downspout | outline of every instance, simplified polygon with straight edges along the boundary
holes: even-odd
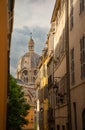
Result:
[[[66,68],[67,76],[66,74],[67,78],[67,102],[68,116],[68,130],[72,130],[72,126],[71,113],[71,102],[70,89],[70,69],[69,56],[69,0],[66,0]]]

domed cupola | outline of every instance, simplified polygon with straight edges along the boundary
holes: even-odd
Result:
[[[34,51],[34,42],[32,38],[32,32],[30,38],[30,39],[28,43],[28,48],[29,52]]]

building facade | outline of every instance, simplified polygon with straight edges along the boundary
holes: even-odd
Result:
[[[31,36],[29,41],[28,44],[28,53],[27,53],[19,59],[17,70],[16,75],[17,73],[17,84],[21,86],[23,86],[23,90],[25,94],[25,96],[29,105],[31,106],[31,110],[30,108],[29,113],[27,117],[25,117],[29,120],[29,124],[23,127],[23,130],[25,129],[30,130],[34,130],[34,126],[35,116],[34,118],[35,112],[35,82],[37,74],[37,70],[38,70],[37,68],[39,60],[39,56],[38,54],[34,52],[34,42],[32,38],[32,36]]]
[[[75,1],[70,0],[69,3],[69,58],[70,66],[69,64],[70,74],[70,90],[71,102],[71,106],[72,126],[72,130],[84,130],[85,128],[85,93],[84,95],[85,91],[85,54],[84,56],[85,52],[85,1],[81,0],[73,0]]]
[[[85,54],[84,56],[85,50],[85,1],[83,0],[77,1],[79,0],[56,0],[51,20],[51,27],[47,37],[48,57],[47,67],[48,73],[48,115],[49,119],[48,122],[49,130],[84,130],[85,128],[85,98],[84,94],[85,90],[84,85],[85,87]],[[40,68],[44,65],[43,61]],[[41,79],[41,82],[43,82],[43,79]],[[42,96],[44,94],[41,94],[41,98]]]
[[[51,26],[51,28],[48,34],[47,41],[46,41],[48,49],[48,61],[47,66],[48,80],[48,105],[49,103],[48,108],[48,122],[49,130],[54,130],[55,126],[55,103],[54,92],[53,88],[54,84],[54,60],[53,55],[54,47],[54,24],[52,24],[53,26]]]
[[[48,130],[48,82],[47,69],[48,55],[47,51],[48,52],[47,48],[43,48],[45,49],[42,51],[42,56],[40,58],[38,73],[36,81],[36,116],[37,130]]]
[[[84,25],[85,19],[85,1],[81,0],[81,1],[76,0],[74,1],[70,0],[68,1],[60,0],[56,0],[51,20],[51,29],[53,25],[53,28],[54,42],[53,59],[52,57],[50,62],[49,60],[48,66],[48,70],[50,67],[52,71],[52,59],[53,61],[53,79],[54,77],[53,82],[54,90],[56,87],[56,93],[57,94],[53,93],[55,98],[55,114],[54,112],[55,118],[55,129],[58,130],[68,130],[66,129],[73,130],[80,130],[85,129],[85,101],[84,103],[85,98],[84,94],[85,78],[85,65],[84,61],[85,55],[84,56],[85,50],[85,23]],[[48,81],[48,85],[49,87],[49,83]],[[51,44],[53,44],[52,41]],[[50,83],[51,85],[51,80]]]
[[[51,20],[51,25],[50,30],[47,37],[46,44],[47,42],[48,54],[47,68],[48,80],[48,129],[51,130],[85,130],[85,78],[85,1],[83,0],[56,0]],[[43,87],[43,76],[41,76],[41,73],[43,69],[44,62],[42,60],[39,69],[39,74],[40,78],[38,86],[37,85],[38,90]],[[37,100],[38,102],[38,110],[39,112],[40,108],[44,108],[43,105],[43,92],[41,92],[40,95],[41,100]],[[42,113],[42,118],[40,118],[38,115],[38,119],[41,119],[41,120],[43,128],[42,129],[44,130],[44,120],[44,109],[41,109]]]
[[[67,83],[66,85],[67,79],[67,71],[66,66],[67,62],[66,55],[66,36],[67,38],[66,25],[67,24],[66,17],[67,13],[66,12],[67,10],[66,5],[66,1],[62,0],[57,0],[55,4],[52,16],[51,23],[54,24],[55,28],[54,26],[54,49],[53,54],[54,52],[53,58],[54,62],[53,60],[54,68],[53,67],[54,71],[54,89],[55,105],[55,114],[54,112],[55,116],[55,128],[53,129],[58,130],[64,129],[62,130],[69,129],[67,128],[68,126],[68,114],[67,97]]]
[[[8,88],[9,72],[9,57],[10,51],[11,37],[13,25],[13,20],[14,4],[14,0],[10,1],[12,0],[7,1],[9,0],[2,0],[4,1],[0,1],[0,19],[1,17],[0,24],[0,31],[1,29],[0,34],[1,43],[0,52],[0,61],[1,59],[0,68],[0,89],[1,87],[0,96],[0,129],[2,130],[6,130],[7,128],[7,106],[8,92]]]

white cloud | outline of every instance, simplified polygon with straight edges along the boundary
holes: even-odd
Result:
[[[15,22],[15,27],[20,28],[18,27],[23,27],[23,25],[30,26],[34,26],[38,25],[37,26],[39,25],[41,27],[46,27],[48,26],[49,28],[50,22],[50,21],[52,14],[53,9],[55,1],[56,0],[16,0],[15,5],[15,20],[14,24]]]

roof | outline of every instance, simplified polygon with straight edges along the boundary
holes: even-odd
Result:
[[[60,0],[56,0],[53,12],[51,19],[51,23],[55,21],[57,14],[60,2]]]

